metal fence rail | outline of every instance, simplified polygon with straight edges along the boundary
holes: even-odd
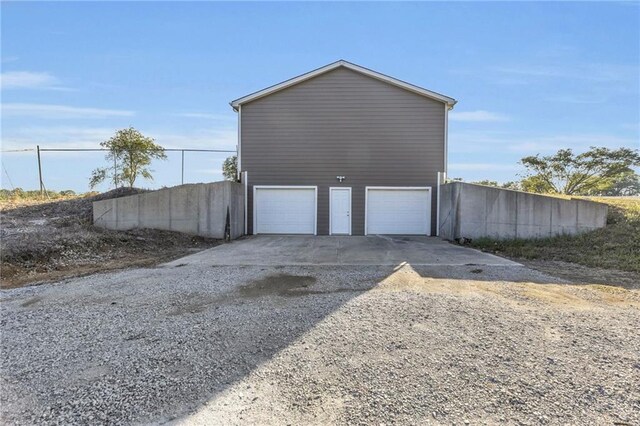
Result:
[[[101,148],[41,148],[38,144],[35,148],[30,148],[10,150],[2,150],[1,153],[35,152],[37,157],[38,167],[38,178],[41,195],[46,190],[43,177],[41,152],[92,152],[109,151],[109,149]],[[200,152],[237,154],[237,150],[204,149],[190,148],[164,148],[165,152],[181,152],[181,184],[184,184],[185,156],[185,152]],[[117,173],[117,163],[115,158],[114,161],[114,172]],[[115,184],[117,187],[117,180]]]

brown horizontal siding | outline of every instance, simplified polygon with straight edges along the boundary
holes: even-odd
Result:
[[[249,172],[249,185],[318,185],[318,234],[329,234],[329,186],[352,187],[352,230],[354,235],[362,235],[364,231],[365,186],[434,186],[432,205],[432,233],[434,233],[436,212],[435,191],[437,172],[444,170],[444,104],[347,69],[340,68],[242,106],[241,151],[241,170]],[[249,189],[248,232],[252,234],[252,188]],[[347,176],[342,184],[335,179],[338,175]]]

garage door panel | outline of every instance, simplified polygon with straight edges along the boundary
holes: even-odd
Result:
[[[430,235],[431,217],[431,194],[429,189],[383,189],[367,188],[367,234],[426,235]]]
[[[316,192],[314,188],[255,188],[255,202],[256,225],[255,234],[314,234],[316,217]]]

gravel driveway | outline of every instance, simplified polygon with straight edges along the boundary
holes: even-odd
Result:
[[[640,424],[640,292],[610,287],[569,285],[521,266],[296,266],[216,266],[179,263],[152,269],[136,269],[81,278],[55,284],[1,292],[1,423],[24,424],[176,423],[181,424],[371,424],[394,423],[417,424],[503,423],[524,424]]]

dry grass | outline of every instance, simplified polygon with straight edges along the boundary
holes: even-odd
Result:
[[[76,194],[69,191],[64,191],[60,192],[54,191],[47,191],[41,195],[39,191],[24,191],[16,190],[12,191],[2,190],[0,193],[0,211],[4,211],[22,207],[25,207],[61,201],[66,201],[91,197],[96,196],[99,192],[89,192],[82,194]]]
[[[608,204],[610,208],[606,227],[598,230],[575,236],[559,236],[551,238],[520,240],[496,240],[485,238],[474,240],[471,246],[487,251],[513,258],[570,262],[592,267],[610,269],[640,273],[640,197],[590,197],[591,200]]]

